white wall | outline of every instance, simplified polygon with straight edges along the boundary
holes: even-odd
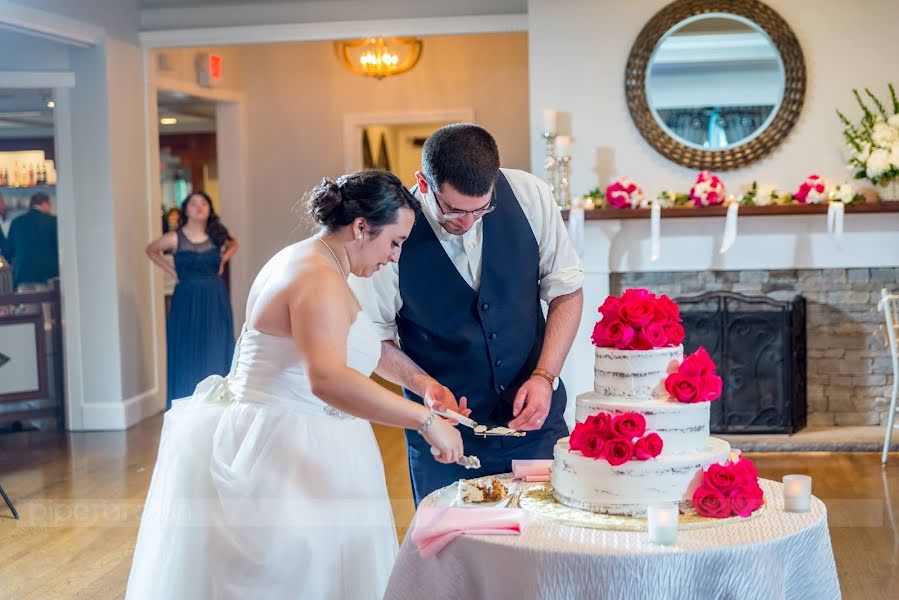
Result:
[[[0,70],[57,70],[64,71],[70,69],[68,50],[68,46],[14,31],[0,29]]]
[[[531,123],[531,165],[540,170],[543,160],[543,147],[540,138],[543,108],[552,107],[572,113],[573,147],[572,192],[578,194],[623,175],[634,179],[652,194],[663,188],[688,189],[695,177],[694,171],[678,166],[656,153],[640,136],[627,110],[623,86],[625,61],[640,30],[655,13],[669,3],[665,0],[644,0],[640,2],[597,2],[593,0],[529,0]],[[899,52],[899,36],[895,35],[899,4],[894,0],[824,0],[813,4],[788,0],[766,0],[794,30],[803,49],[807,68],[807,94],[799,121],[780,148],[752,166],[724,174],[725,183],[733,190],[755,179],[793,191],[807,175],[816,172],[837,181],[847,176],[841,152],[841,126],[833,110],[839,108],[856,115],[850,88],[872,86],[883,95],[894,71],[884,68]]]
[[[243,249],[251,254],[250,273],[254,273],[280,248],[309,234],[304,221],[290,210],[324,176],[337,176],[344,171],[342,130],[344,114],[389,111],[473,108],[477,122],[492,132],[497,140],[504,166],[526,169],[529,161],[528,144],[527,36],[523,34],[497,34],[493,35],[426,37],[421,62],[406,74],[378,81],[351,73],[340,66],[330,42],[245,46],[245,85],[249,146],[249,193],[248,222],[252,246]]]

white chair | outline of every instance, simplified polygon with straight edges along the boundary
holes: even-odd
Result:
[[[897,410],[897,396],[899,396],[899,293],[890,293],[887,289],[883,289],[881,299],[878,305],[878,310],[884,313],[885,317],[887,340],[891,352],[893,371],[893,382],[891,400],[888,413],[882,457],[883,465],[887,463],[892,431],[895,426],[895,418]]]

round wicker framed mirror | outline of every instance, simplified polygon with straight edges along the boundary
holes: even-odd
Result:
[[[717,170],[731,170],[750,164],[769,153],[780,144],[798,120],[805,94],[806,74],[802,50],[792,29],[774,10],[757,0],[677,0],[657,13],[640,32],[630,52],[625,73],[625,89],[628,108],[640,133],[654,149],[670,160],[690,168]]]

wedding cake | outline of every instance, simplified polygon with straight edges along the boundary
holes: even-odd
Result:
[[[730,447],[726,441],[709,436],[710,402],[721,396],[722,382],[704,348],[685,358],[683,346],[684,333],[677,304],[665,296],[658,297],[645,290],[628,290],[619,298],[610,296],[599,309],[602,316],[593,333],[595,349],[595,390],[577,396],[575,430],[556,444],[551,479],[554,499],[564,505],[588,511],[620,515],[643,514],[648,505],[677,501],[684,510],[692,505],[694,493],[703,482],[704,470],[713,464],[729,465]]]

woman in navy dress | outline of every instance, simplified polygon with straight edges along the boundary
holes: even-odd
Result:
[[[146,251],[151,260],[176,279],[167,325],[168,383],[167,408],[171,407],[172,400],[190,396],[198,383],[212,374],[226,375],[230,367],[234,345],[232,312],[227,289],[222,276],[225,265],[237,250],[238,244],[221,222],[208,195],[201,191],[195,191],[182,204],[178,230],[166,233],[147,247]],[[174,254],[174,268],[162,255],[167,252]]]

